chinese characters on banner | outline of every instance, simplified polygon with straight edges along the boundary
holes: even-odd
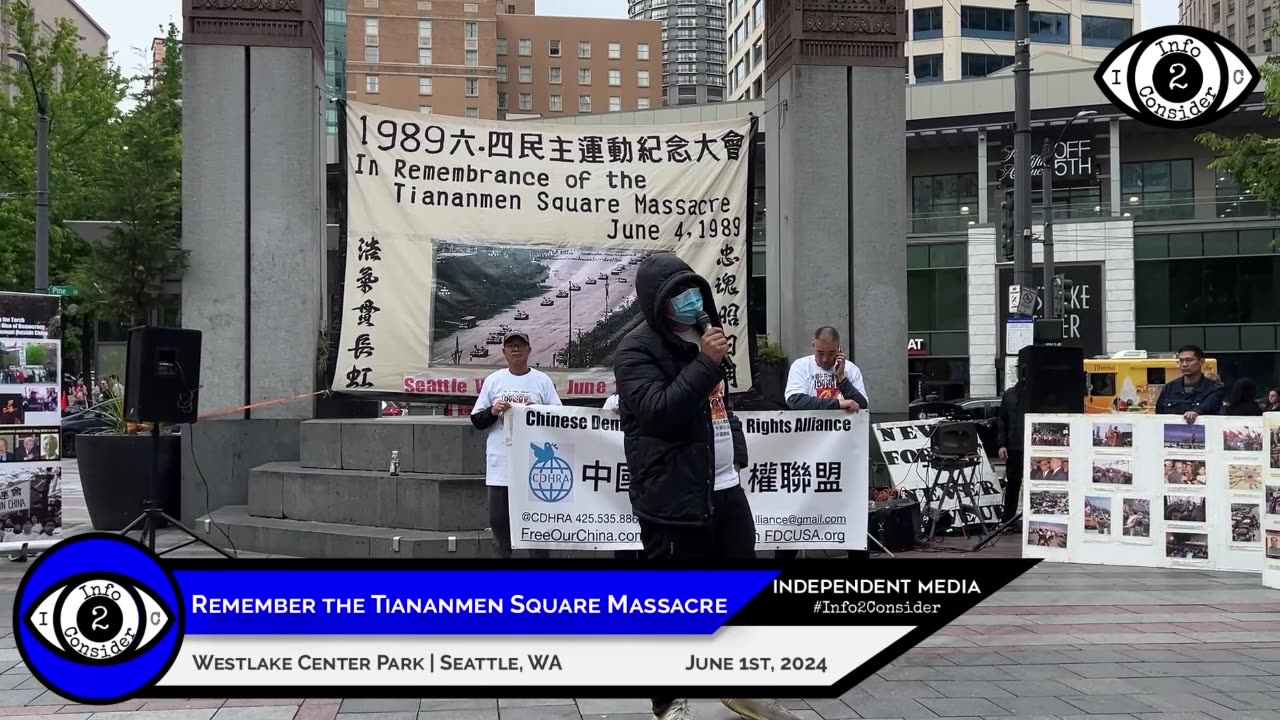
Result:
[[[61,456],[61,415],[60,300],[53,296],[0,292],[0,551],[15,550],[25,543],[34,548],[50,545],[62,538]]]
[[[630,480],[615,412],[580,407],[514,406],[507,424],[512,541],[514,547],[586,550],[640,550],[639,532],[628,495]],[[869,483],[867,415],[820,410],[816,412],[737,412],[744,429],[750,464],[740,472],[741,484],[747,494],[754,517],[758,549],[866,549]]]
[[[748,174],[754,124],[751,119],[662,127],[584,127],[501,122],[426,115],[354,103],[347,108],[348,239],[345,292],[335,391],[475,396],[485,375],[504,365],[501,348],[507,333],[519,331],[529,334],[532,364],[551,375],[562,398],[604,397],[612,393],[611,357],[620,339],[644,319],[634,302],[637,267],[654,252],[675,252],[711,283],[737,371],[730,381],[735,392],[750,389],[746,292],[749,225]]]

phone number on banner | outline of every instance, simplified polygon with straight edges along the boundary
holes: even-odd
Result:
[[[630,514],[614,513],[561,513],[534,511],[525,511],[520,513],[519,540],[524,542],[543,543],[554,542],[573,546],[580,545],[593,546],[585,549],[606,549],[623,550],[635,548],[641,540],[636,517]],[[612,548],[599,547],[607,545],[619,546]]]

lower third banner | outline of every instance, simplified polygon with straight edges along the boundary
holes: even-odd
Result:
[[[640,549],[639,532],[628,495],[630,481],[618,415],[612,411],[562,406],[512,407],[506,426],[512,539],[513,547],[608,551]],[[869,487],[869,431],[866,413],[777,411],[738,413],[748,445],[749,465],[740,471],[741,483],[751,504],[758,550],[865,549]]]

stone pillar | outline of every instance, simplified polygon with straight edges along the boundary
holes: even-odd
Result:
[[[780,311],[769,316],[769,333],[792,358],[807,354],[814,328],[830,324],[840,329],[847,352],[863,372],[877,421],[905,414],[908,401],[906,303],[906,240],[908,205],[906,195],[904,13],[903,0],[773,0],[768,3],[766,117],[767,173],[767,252],[770,257],[767,293],[780,299]]]
[[[203,332],[201,412],[207,412],[314,392],[317,347],[323,314],[325,231],[325,86],[322,0],[184,0],[183,246],[190,251],[190,267],[182,282],[183,325]],[[232,418],[274,419],[311,417],[313,402],[306,399],[236,414]]]

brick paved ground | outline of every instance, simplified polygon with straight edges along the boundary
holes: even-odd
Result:
[[[1256,575],[1230,573],[1043,564],[839,699],[785,700],[805,720],[984,718],[1031,720],[1280,720],[1280,592],[1262,588]],[[0,718],[32,720],[485,720],[649,720],[646,700],[467,700],[248,700],[134,701],[105,709],[74,706],[41,687],[19,662],[11,631],[13,593],[24,566],[16,563],[0,569]],[[726,720],[735,717],[712,700],[695,703],[699,719]],[[1016,537],[1009,537],[992,552],[1005,556],[1017,551]]]

